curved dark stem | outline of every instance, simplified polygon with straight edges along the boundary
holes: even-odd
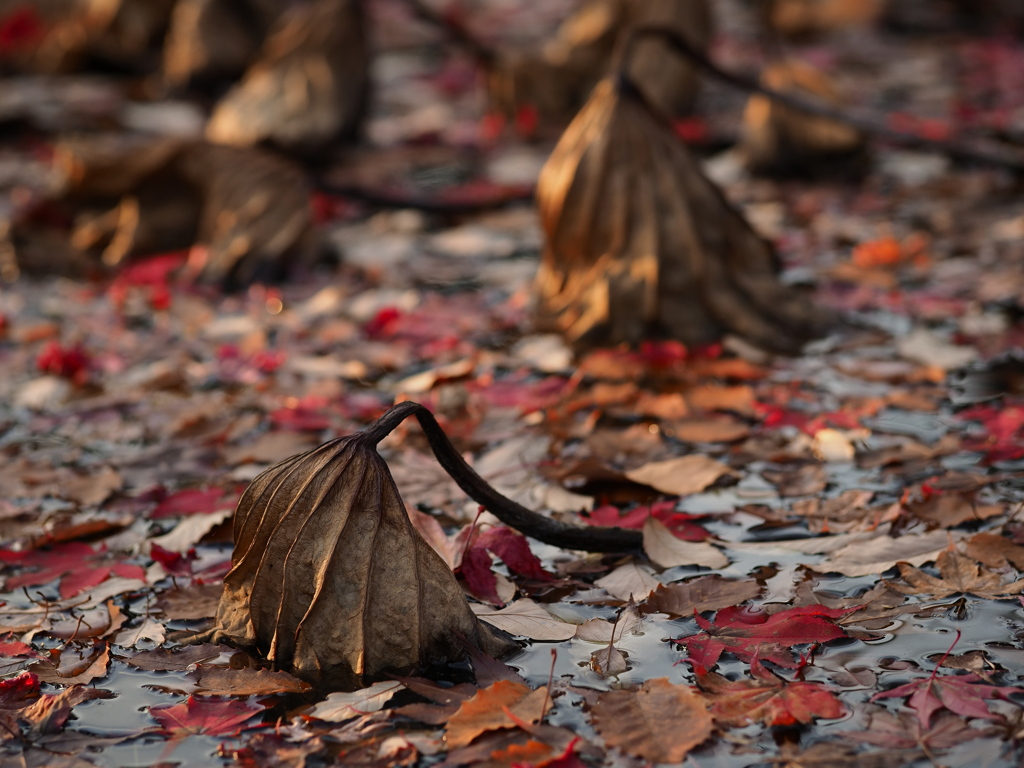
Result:
[[[539,514],[504,496],[492,487],[469,466],[452,444],[430,411],[419,403],[403,402],[392,407],[363,433],[365,439],[376,445],[410,415],[415,415],[423,430],[438,461],[466,494],[487,509],[505,524],[538,541],[564,548],[596,552],[622,552],[642,549],[643,537],[640,531],[611,527],[586,527],[559,522]]]
[[[501,194],[464,201],[411,196],[363,187],[348,185],[337,185],[317,179],[314,184],[318,190],[325,193],[358,201],[366,204],[390,209],[405,208],[421,211],[425,213],[444,215],[466,215],[499,209],[513,204],[532,201],[534,197],[534,189],[513,189]]]
[[[406,4],[412,11],[416,17],[442,29],[452,41],[466,49],[478,63],[487,68],[491,68],[496,61],[497,55],[495,51],[480,41],[462,24],[455,19],[436,10],[423,0],[405,0]]]
[[[659,38],[707,73],[732,86],[747,92],[758,94],[793,109],[848,125],[875,137],[906,147],[936,151],[952,158],[1010,169],[1024,174],[1024,157],[1017,155],[969,145],[951,140],[930,139],[913,133],[894,130],[871,119],[850,114],[817,101],[765,87],[757,80],[724,70],[712,61],[701,51],[671,28],[649,26],[636,28],[630,33],[619,62],[618,78],[620,82],[629,82],[626,68],[635,45],[643,38]]]

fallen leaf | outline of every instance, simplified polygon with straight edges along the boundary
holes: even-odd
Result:
[[[197,734],[203,734],[213,736],[223,736],[237,733],[243,728],[243,724],[257,714],[263,711],[263,707],[257,704],[232,699],[222,700],[189,696],[187,700],[178,704],[149,707],[149,714],[160,724],[162,733],[170,738],[178,739]]]
[[[798,666],[792,655],[792,646],[824,642],[846,636],[846,632],[831,621],[849,613],[851,609],[832,609],[818,605],[787,609],[770,615],[762,611],[743,608],[729,608],[718,611],[713,622],[696,615],[696,621],[704,632],[675,640],[687,649],[690,661],[695,668],[711,669],[718,661],[722,653],[727,651],[748,662],[756,657],[789,668]]]
[[[824,466],[818,463],[805,465],[801,467],[779,471],[766,471],[762,473],[764,478],[776,486],[780,495],[786,497],[811,495],[820,493],[825,489],[827,482],[827,476]]]
[[[733,442],[749,437],[750,428],[743,423],[727,418],[716,419],[685,419],[663,425],[663,429],[672,437],[680,441],[698,443]]]
[[[234,649],[227,646],[208,644],[197,644],[175,649],[160,648],[139,652],[129,656],[119,657],[128,665],[141,669],[151,671],[187,671],[202,662],[215,659],[225,652],[235,653]]]
[[[754,679],[730,680],[716,673],[701,670],[696,673],[697,682],[709,701],[709,710],[717,724],[733,727],[741,727],[756,721],[768,726],[807,724],[818,718],[833,719],[843,716],[845,709],[837,697],[823,685],[818,683],[786,680],[767,670],[755,657],[750,666]]]
[[[405,689],[406,685],[396,681],[382,681],[360,690],[348,693],[336,692],[330,694],[310,711],[311,717],[330,722],[341,722],[361,715],[379,711],[400,691]]]
[[[904,594],[928,594],[938,599],[958,594],[970,594],[989,599],[1005,598],[1024,591],[1024,579],[1004,584],[1001,575],[982,568],[976,561],[954,550],[946,549],[939,554],[935,561],[940,573],[939,579],[906,563],[899,563],[900,575],[905,583],[890,581],[885,582],[889,588]]]
[[[62,484],[62,497],[74,501],[83,506],[93,506],[101,504],[114,492],[120,490],[124,483],[120,473],[107,465],[84,476],[77,476]]]
[[[639,688],[614,690],[600,694],[592,710],[592,718],[597,731],[608,745],[645,760],[656,763],[681,763],[691,749],[710,737],[712,730],[712,718],[703,700],[691,687],[672,684],[666,677],[645,681]]]
[[[184,553],[200,542],[202,538],[232,515],[232,510],[219,510],[221,511],[185,517],[170,531],[163,535],[151,538],[150,543],[161,547],[171,552]]]
[[[686,456],[649,463],[624,474],[631,481],[649,486],[663,493],[681,496],[689,495],[703,491],[724,476],[734,475],[733,471],[727,465],[701,454],[691,454]]]
[[[38,662],[31,667],[30,671],[36,674],[42,682],[62,685],[89,684],[98,679],[106,676],[110,661],[109,647],[104,644],[98,648],[80,649],[69,646],[59,653],[55,661],[50,659]]]
[[[946,709],[964,717],[997,720],[1002,717],[987,707],[984,700],[997,699],[1012,701],[1011,696],[1023,692],[1018,688],[992,685],[974,673],[959,675],[938,675],[937,670],[932,675],[876,694],[870,699],[874,701],[883,698],[907,697],[907,705],[916,712],[918,721],[922,729],[928,729],[933,715],[937,710]]]
[[[192,584],[184,587],[180,586],[162,592],[155,603],[165,617],[170,620],[193,620],[214,617],[216,613],[222,589],[222,584]]]
[[[843,737],[854,741],[871,744],[893,750],[909,750],[922,747],[932,750],[945,750],[973,739],[993,735],[994,728],[972,728],[965,719],[951,712],[941,712],[932,726],[922,726],[919,718],[908,712],[893,713],[885,710],[872,711],[869,718],[869,730],[844,732]]]
[[[896,341],[897,350],[901,356],[908,360],[924,365],[935,366],[947,371],[965,366],[977,358],[978,352],[972,347],[951,345],[931,331],[920,327]]]
[[[557,619],[539,604],[527,598],[522,598],[499,610],[487,606],[477,605],[472,606],[474,613],[487,622],[511,634],[525,636],[537,641],[559,641],[569,639],[575,635],[578,626]]]
[[[1012,542],[1006,537],[990,533],[977,533],[967,541],[966,550],[967,555],[992,568],[1002,568],[1009,564],[1018,570],[1024,570],[1024,546]]]
[[[673,618],[688,617],[694,613],[731,607],[756,597],[761,593],[762,587],[754,579],[740,580],[729,579],[713,574],[688,581],[658,586],[647,598],[642,607],[645,612],[658,612],[667,614]]]
[[[831,556],[814,568],[820,572],[832,571],[853,577],[882,573],[902,561],[917,565],[935,559],[941,551],[948,547],[950,540],[949,534],[941,529],[921,534],[906,534],[896,538],[885,535],[878,535],[866,540],[854,541],[832,552]]]
[[[158,645],[162,643],[166,636],[166,628],[162,623],[147,616],[137,627],[121,630],[114,636],[113,644],[128,648],[135,647],[141,641],[150,641]]]
[[[285,672],[247,667],[238,669],[221,666],[204,666],[200,665],[192,675],[196,682],[196,693],[217,696],[246,696],[285,693],[302,693],[311,689],[310,684],[300,680]]]
[[[729,564],[729,560],[723,552],[709,543],[683,541],[673,535],[665,525],[651,516],[644,524],[643,533],[643,547],[645,552],[652,561],[663,568],[669,568],[683,565],[713,568],[723,568]]]
[[[915,516],[935,526],[951,528],[968,521],[980,521],[1002,514],[1005,506],[1001,504],[979,504],[972,494],[940,493],[928,496],[925,500],[908,502],[905,507]]]
[[[160,519],[170,517],[198,514],[208,514],[223,511],[230,511],[234,509],[239,500],[240,495],[237,491],[215,487],[211,487],[204,490],[198,489],[189,489],[180,491],[169,496],[159,503],[148,516],[152,519]]]
[[[16,565],[30,570],[8,577],[4,583],[4,588],[9,591],[25,586],[42,585],[60,577],[59,593],[62,598],[74,597],[102,583],[113,575],[127,579],[142,579],[146,573],[141,566],[112,559],[102,550],[98,551],[85,542],[69,542],[46,549],[19,551],[0,549],[0,562],[6,566]]]
[[[467,745],[486,731],[517,727],[519,722],[538,723],[551,704],[547,689],[543,687],[533,690],[523,684],[511,681],[499,680],[460,704],[459,708],[448,723],[445,732],[449,749],[456,749]]]
[[[81,703],[92,700],[113,698],[115,694],[111,691],[80,685],[72,685],[53,695],[45,694],[20,711],[19,719],[28,725],[27,739],[33,740],[45,735],[54,734],[62,730],[70,716],[74,707]]]
[[[771,762],[779,768],[905,768],[924,755],[919,750],[911,752],[893,749],[880,752],[865,753],[858,751],[852,746],[834,741],[815,742],[804,750],[800,745],[787,742],[780,746],[780,756]]]
[[[610,642],[605,648],[592,652],[590,665],[593,670],[604,677],[611,677],[619,675],[628,670],[629,666],[624,653]]]
[[[630,562],[617,568],[607,575],[595,581],[595,585],[605,590],[614,598],[625,601],[630,599],[643,600],[656,588],[660,586],[660,582],[645,569],[635,563]]]

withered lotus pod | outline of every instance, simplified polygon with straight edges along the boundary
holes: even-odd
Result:
[[[292,150],[309,152],[321,149],[336,139],[351,138],[358,132],[369,93],[369,61],[368,38],[361,0],[317,0],[287,10],[270,31],[257,60],[249,69],[240,83],[229,91],[215,108],[206,128],[207,139],[218,143],[246,146],[267,142]]]
[[[858,166],[863,166],[867,156],[867,140],[863,132],[849,125],[821,116],[807,113],[756,93],[750,99],[744,113],[742,150],[747,164],[754,172],[773,173],[831,173],[855,171]],[[835,87],[823,73],[802,62],[790,61],[771,66],[764,71],[761,80],[764,86],[776,92],[812,97],[819,103],[837,105],[841,103]]]
[[[253,481],[240,500],[234,518],[234,550],[211,639],[256,650],[276,665],[324,688],[355,688],[386,671],[406,673],[434,661],[462,658],[466,641],[494,656],[505,655],[518,647],[508,635],[475,618],[450,568],[412,526],[387,465],[374,447],[400,420],[384,418],[364,432],[337,439],[266,470]]]
[[[535,284],[538,325],[562,333],[578,345],[633,343],[649,337],[673,337],[690,345],[711,342],[730,332],[768,350],[792,352],[825,328],[828,318],[801,293],[779,281],[775,253],[709,179],[664,118],[651,109],[627,78],[603,80],[564,134],[541,172],[536,195],[546,242]]]

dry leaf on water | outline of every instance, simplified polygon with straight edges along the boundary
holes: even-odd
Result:
[[[517,648],[513,640],[475,618],[451,570],[414,529],[387,466],[374,447],[392,428],[377,427],[332,441],[265,471],[252,482],[240,501],[235,516],[232,568],[226,577],[212,640],[255,649],[277,665],[323,688],[353,689],[386,671],[406,672],[434,661],[462,657],[464,642],[473,644],[493,655],[501,655]]]
[[[754,679],[731,680],[714,672],[698,671],[696,677],[710,704],[710,712],[718,725],[743,726],[753,722],[760,722],[769,726],[807,724],[818,718],[840,718],[846,710],[834,693],[820,683],[786,680],[769,671],[755,658],[750,666]]]
[[[730,332],[769,350],[794,351],[827,325],[827,314],[815,308],[804,295],[777,280],[777,260],[769,244],[759,237],[703,172],[666,120],[655,114],[623,77],[599,82],[591,97],[560,140],[538,179],[537,196],[546,242],[535,284],[538,326],[561,333],[581,345],[640,341],[653,335],[670,336],[692,345],[711,342]]]
[[[802,173],[818,171],[836,172],[840,168],[853,170],[858,163],[862,164],[866,157],[866,139],[862,132],[848,125],[819,116],[812,115],[778,103],[761,94],[750,97],[744,116],[742,150],[748,165],[756,172],[777,173]],[[787,61],[765,69],[761,79],[764,86],[778,92],[811,97],[830,105],[839,105],[840,101],[835,88],[824,74],[803,62]]]
[[[458,711],[453,715],[446,728],[446,739],[450,750],[465,746],[485,731],[517,727],[517,722],[538,723],[551,704],[547,688],[543,687],[533,690],[521,683],[507,680],[499,680],[460,704]]]
[[[358,131],[369,92],[369,53],[362,4],[356,0],[316,0],[310,3],[293,7],[286,11],[269,34],[258,59],[245,76],[216,106],[207,126],[206,135],[213,142],[247,147],[267,141],[288,149],[307,152],[322,148],[335,139],[353,137]]]
[[[405,689],[405,685],[396,681],[390,680],[375,683],[366,688],[349,693],[332,693],[314,707],[310,714],[313,717],[330,722],[339,722],[368,713],[379,711],[400,691]]]
[[[935,562],[942,578],[936,578],[907,563],[899,563],[900,575],[906,584],[890,581],[885,582],[889,588],[904,594],[927,594],[939,599],[962,593],[990,599],[1006,598],[1024,591],[1024,579],[1004,584],[1000,574],[985,569],[972,559],[954,550],[945,550],[938,555]]]
[[[665,613],[673,617],[689,617],[695,612],[718,610],[737,605],[758,596],[763,589],[754,579],[740,580],[727,579],[713,574],[685,582],[661,585],[649,595],[643,606],[644,613],[653,612]]]
[[[536,602],[528,599],[520,599],[499,610],[481,605],[474,605],[473,609],[475,614],[489,623],[511,634],[520,635],[539,641],[559,641],[569,639],[576,634],[577,626],[557,619]]]
[[[683,565],[722,568],[728,565],[730,559],[720,550],[707,542],[690,542],[679,539],[662,523],[653,516],[645,521],[643,529],[644,551],[652,561],[663,568],[669,568]]]
[[[595,586],[605,589],[612,597],[625,601],[631,599],[639,601],[644,599],[655,589],[660,586],[660,582],[646,569],[634,563],[626,563],[595,582]]]
[[[650,462],[636,469],[626,472],[625,476],[634,482],[649,486],[665,494],[683,496],[703,491],[724,476],[733,475],[733,471],[725,464],[700,454],[691,454],[686,456],[679,457],[662,461]]]
[[[593,709],[593,721],[598,732],[608,745],[648,761],[658,763],[680,763],[690,750],[711,735],[712,719],[703,700],[691,687],[672,684],[665,677],[645,681],[637,690],[620,689],[602,693]]]
[[[1011,541],[1004,536],[988,533],[979,533],[968,539],[966,553],[980,562],[992,568],[1004,568],[1008,563],[1018,570],[1024,570],[1024,547]]]

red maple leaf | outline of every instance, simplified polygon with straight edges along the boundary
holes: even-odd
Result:
[[[198,489],[191,489],[183,490],[166,497],[148,516],[152,519],[156,519],[202,513],[211,513],[228,509],[232,509],[236,506],[241,495],[237,490],[212,487],[204,490]]]
[[[757,657],[791,669],[798,666],[790,649],[793,645],[819,643],[847,636],[846,632],[830,620],[849,614],[853,609],[833,609],[819,605],[784,610],[770,615],[761,611],[742,607],[727,608],[717,612],[713,623],[695,613],[695,619],[704,632],[675,640],[687,649],[690,661],[697,670],[708,670],[717,663],[722,653],[727,651],[741,659],[751,661]]]
[[[503,602],[497,593],[497,580],[491,568],[491,553],[502,560],[511,572],[527,578],[542,581],[550,581],[554,577],[544,569],[540,561],[532,552],[525,536],[505,526],[496,526],[471,533],[472,538],[464,553],[458,570],[473,594],[489,602],[498,603]]]
[[[150,715],[160,723],[162,732],[172,738],[182,738],[190,735],[203,734],[216,736],[236,733],[241,729],[241,725],[263,709],[260,705],[232,699],[199,698],[191,695],[185,702],[148,708]]]
[[[1001,699],[1009,701],[1010,694],[1024,694],[1024,689],[991,685],[974,673],[959,675],[937,676],[937,668],[930,677],[916,680],[874,695],[870,701],[885,698],[908,697],[907,705],[916,712],[922,728],[928,730],[933,713],[944,708],[965,717],[997,720],[1000,716],[992,712],[984,702],[988,699]]]
[[[694,521],[703,517],[676,511],[676,500],[655,502],[649,506],[645,505],[637,506],[627,510],[621,510],[613,505],[603,505],[582,516],[588,524],[594,525],[641,529],[648,518],[653,517],[659,520],[678,538],[685,541],[702,541],[710,537],[710,532]]]
[[[71,597],[100,584],[112,575],[128,578],[145,579],[145,570],[139,565],[112,560],[104,550],[97,551],[89,544],[82,542],[69,542],[46,549],[30,550],[21,552],[0,548],[0,564],[7,566],[20,566],[29,570],[6,579],[4,585],[5,590],[12,590],[27,586],[38,586],[60,578],[59,591],[61,598]]]
[[[699,670],[696,675],[697,683],[707,695],[710,703],[709,710],[716,721],[723,725],[742,726],[756,721],[770,726],[781,725],[808,724],[816,718],[832,719],[842,716],[845,710],[838,698],[823,685],[817,683],[785,680],[768,670],[755,657],[750,666],[755,679],[732,681],[716,673]]]
[[[88,380],[92,361],[87,352],[79,345],[65,347],[55,340],[50,340],[40,352],[36,360],[37,367],[41,372],[65,378],[78,385],[84,384]]]
[[[186,553],[182,553],[166,549],[155,543],[151,543],[150,556],[157,562],[161,564],[167,573],[176,576],[192,576],[192,562],[197,558],[194,547]]]

